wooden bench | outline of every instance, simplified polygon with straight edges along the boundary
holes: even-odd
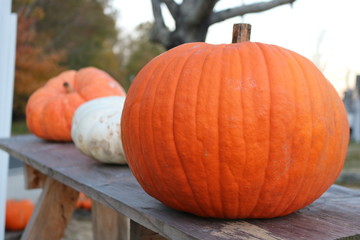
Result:
[[[353,190],[340,186],[334,185],[319,199],[309,206],[285,217],[263,220],[230,220],[206,219],[173,210],[165,206],[144,192],[126,166],[104,165],[85,156],[78,151],[72,143],[56,143],[44,141],[31,135],[0,139],[0,148],[22,161],[26,165],[25,170],[30,188],[42,186],[43,190],[32,218],[21,238],[27,240],[60,239],[75,207],[75,202],[78,196],[78,192],[82,192],[89,196],[93,199],[92,219],[94,239],[108,240],[115,239],[200,239],[210,240],[249,239],[294,239],[342,239],[347,236],[351,239],[360,239],[360,191]]]

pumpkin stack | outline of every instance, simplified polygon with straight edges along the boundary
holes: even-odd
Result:
[[[136,178],[147,193],[174,209],[195,214],[199,216],[231,219],[240,218],[271,218],[289,214],[308,205],[321,196],[337,178],[343,166],[349,138],[349,127],[344,106],[335,89],[311,61],[296,53],[278,46],[248,41],[238,42],[230,44],[213,45],[204,43],[187,43],[172,49],[150,61],[135,78],[126,98],[121,121],[123,147],[130,167]],[[248,30],[248,25],[240,25]]]

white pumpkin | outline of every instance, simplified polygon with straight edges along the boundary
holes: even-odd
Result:
[[[88,156],[105,163],[127,164],[123,149],[121,139],[120,124],[122,111],[125,99],[123,96],[111,96],[109,97],[104,97],[95,99],[84,103],[76,110],[72,121],[71,136],[76,147],[83,153]]]

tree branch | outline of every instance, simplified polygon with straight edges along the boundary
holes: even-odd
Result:
[[[157,25],[164,27],[165,25],[164,20],[163,18],[160,3],[161,5],[161,0],[151,0],[153,13],[154,16],[155,24],[159,24]]]
[[[242,16],[248,13],[252,13],[261,12],[282,5],[287,4],[291,4],[297,0],[271,0],[273,1],[255,3],[227,9],[217,12],[213,12],[210,17],[210,25],[219,22],[223,21],[230,18],[238,16]]]
[[[173,0],[162,0],[165,4],[169,10],[169,11],[173,17],[175,19],[176,19],[176,15],[177,17],[179,7],[177,3]]]
[[[181,5],[181,11],[183,15],[183,16],[187,16],[183,19],[189,24],[198,24],[202,23],[206,20],[207,21],[212,12],[214,7],[218,0],[183,0],[183,2]]]
[[[151,0],[154,18],[154,25],[152,30],[150,34],[150,39],[151,41],[159,43],[165,46],[167,46],[169,42],[169,38],[170,32],[165,25],[162,13],[160,3],[161,5],[161,0]]]

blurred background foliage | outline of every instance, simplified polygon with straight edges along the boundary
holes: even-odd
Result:
[[[127,90],[138,71],[151,59],[164,51],[163,47],[150,42],[148,38],[152,23],[141,23],[133,34],[127,35],[115,24],[119,13],[110,7],[110,0],[17,0],[13,0],[13,11],[18,13],[18,23],[17,44],[14,99],[13,108],[13,118],[15,122],[24,120],[26,103],[30,95],[52,77],[67,69],[78,69],[88,66],[94,66],[104,70],[112,76]]]

